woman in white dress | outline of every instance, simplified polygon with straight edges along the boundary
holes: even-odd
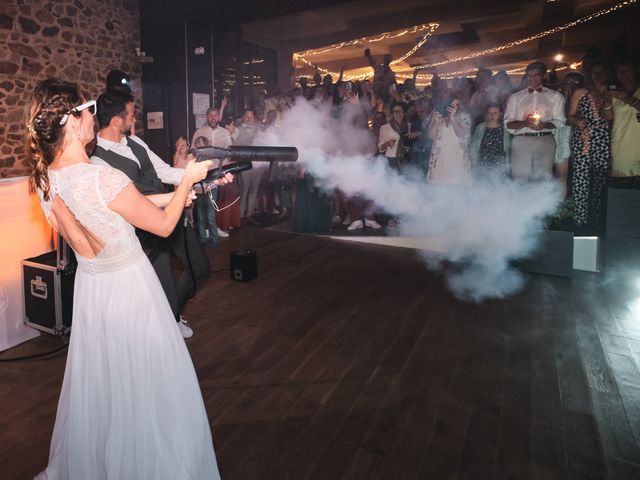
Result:
[[[451,184],[461,184],[468,183],[471,177],[470,172],[469,147],[471,120],[470,115],[460,109],[460,102],[457,98],[453,98],[446,108],[444,114],[434,110],[428,129],[429,138],[433,141],[427,179],[428,183]]]
[[[192,362],[159,281],[134,232],[134,226],[165,237],[172,232],[189,200],[192,183],[203,179],[211,162],[190,163],[180,184],[165,209],[161,210],[139,193],[129,179],[118,170],[91,164],[84,147],[94,137],[93,118],[95,101],[85,102],[74,84],[50,79],[37,84],[27,115],[27,153],[31,169],[31,186],[40,196],[43,209],[49,220],[76,252],[78,263],[74,291],[73,324],[64,378],[50,450],[48,467],[35,478],[53,480],[207,480],[220,478],[214,452],[209,424]]]

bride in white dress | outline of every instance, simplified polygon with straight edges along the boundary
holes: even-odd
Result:
[[[37,84],[27,116],[27,153],[31,168],[31,187],[38,192],[47,218],[73,248],[78,260],[74,294],[73,324],[64,378],[51,445],[48,467],[35,478],[53,480],[208,480],[220,479],[209,424],[192,362],[158,279],[134,232],[134,226],[165,237],[172,232],[189,200],[192,183],[203,179],[211,162],[191,163],[168,205],[162,211],[139,193],[128,178],[118,170],[91,164],[84,147],[93,137],[93,115],[96,102],[84,102],[74,84],[53,80],[46,80]]]

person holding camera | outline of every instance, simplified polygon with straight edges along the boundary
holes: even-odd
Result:
[[[155,154],[141,139],[134,135],[130,135],[130,129],[134,122],[135,111],[133,97],[127,94],[107,92],[99,97],[97,103],[99,128],[96,147],[91,157],[93,164],[110,166],[122,171],[133,181],[137,189],[160,207],[164,206],[173,193],[166,192],[164,184],[179,185],[186,170],[172,167]],[[194,229],[179,225],[168,238],[162,238],[151,232],[137,228],[136,233],[162,285],[183,337],[188,338],[194,334],[180,313],[195,289],[196,283],[208,277],[210,269],[209,261],[201,247]],[[171,258],[172,254],[178,257],[185,266],[184,271],[176,282],[171,267]],[[226,177],[217,182],[222,185],[228,183],[233,177]]]
[[[470,180],[470,163],[468,146],[469,142],[471,125],[471,117],[462,107],[458,96],[453,96],[443,110],[441,108],[434,109],[428,129],[428,135],[432,142],[427,179],[428,183],[445,184],[464,184]]]

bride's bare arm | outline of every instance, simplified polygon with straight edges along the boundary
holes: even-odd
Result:
[[[170,202],[173,195],[173,191],[169,193],[158,194],[150,195],[146,195],[146,198],[152,202],[152,203],[158,207],[163,208]]]
[[[160,236],[166,237],[171,234],[180,218],[192,185],[205,177],[212,162],[208,161],[196,163],[192,161],[188,164],[181,182],[173,193],[173,196],[163,211],[160,209],[137,190],[133,184],[129,183],[109,204],[109,208],[119,214],[128,222],[136,227]]]
[[[162,208],[166,207],[173,197],[174,192],[168,192],[169,193],[146,195],[147,200],[148,199],[158,207]],[[234,180],[234,176],[228,172],[224,177],[210,182],[218,186],[222,186],[232,182]],[[185,207],[191,207],[192,201],[196,199],[195,194],[190,195]]]

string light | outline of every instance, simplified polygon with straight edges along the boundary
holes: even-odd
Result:
[[[394,65],[398,64],[402,62],[407,58],[414,54],[427,40],[439,26],[439,24],[435,23],[429,23],[430,29],[416,45],[411,49],[403,55],[397,59],[391,62],[390,65]]]
[[[437,74],[440,79],[447,80],[462,77],[472,78],[479,70],[476,67],[452,72],[441,72]],[[430,85],[434,74],[424,72],[417,75],[416,82],[416,87],[422,87]],[[505,70],[508,75],[523,75],[526,71],[527,66],[523,66]],[[582,62],[577,62],[559,67],[555,69],[556,73],[567,69],[576,70],[582,65]],[[396,73],[396,78],[400,80],[413,79],[413,74],[400,73],[403,71],[412,71],[409,69],[403,69]],[[372,74],[362,74],[348,80],[363,80],[372,76]],[[311,81],[312,75],[299,75],[296,79],[305,78]],[[491,70],[494,75],[498,73],[498,70]],[[422,82],[418,79],[425,80]]]
[[[560,32],[591,21],[637,3],[637,0],[626,0],[613,6],[556,27],[538,33],[534,35],[460,57],[418,66],[414,69],[421,70],[477,58],[508,49]],[[429,23],[407,29],[397,34],[385,33],[376,38],[369,38],[365,37],[334,45],[321,50],[309,50],[299,54],[294,54],[294,58],[325,74],[335,76],[339,74],[328,70],[314,64],[305,58],[308,55],[315,55],[354,45],[358,43],[371,43],[394,38],[429,28],[429,30],[415,46],[405,54],[390,64],[396,65],[410,56],[422,46],[433,32],[440,26],[436,23]],[[356,75],[347,75],[343,80],[362,80],[373,77],[373,72]],[[575,69],[578,64],[572,64],[570,68]],[[458,72],[454,72],[442,75],[454,75]]]
[[[416,45],[407,52],[395,60],[390,62],[390,65],[396,65],[402,62],[407,58],[414,54],[420,47],[422,47],[427,40],[440,25],[436,23],[431,23],[426,25],[429,30],[427,31]],[[333,76],[340,75],[336,72],[333,72],[315,65],[306,58],[304,54],[294,54],[294,58],[299,60],[311,67],[325,74]],[[362,80],[372,77],[373,73],[369,72],[364,74],[343,76],[343,80],[347,81]],[[395,38],[402,35],[399,34],[394,37],[387,37],[390,38]],[[375,39],[372,41],[379,41],[382,37]],[[350,42],[342,42],[346,44]],[[404,31],[409,33],[409,30]]]
[[[326,53],[339,49],[355,45],[375,43],[384,40],[398,38],[408,34],[418,33],[428,29],[431,34],[439,25],[434,23],[429,23],[412,27],[395,34],[390,32],[383,33],[378,37],[363,37],[353,40],[343,42],[321,49],[313,49],[298,53],[297,57],[304,57]]]
[[[302,57],[296,54],[294,54],[294,59],[300,60],[301,61],[307,65],[314,68],[323,73],[328,74],[332,74],[336,72],[331,72],[328,70],[313,64],[304,57]]]
[[[636,3],[638,0],[626,0],[611,7],[580,18],[576,20],[567,23],[522,39],[517,40],[501,45],[480,51],[464,56],[424,65],[417,66],[416,69],[425,69],[480,57],[527,43],[562,31],[593,20],[600,17],[611,13]]]

